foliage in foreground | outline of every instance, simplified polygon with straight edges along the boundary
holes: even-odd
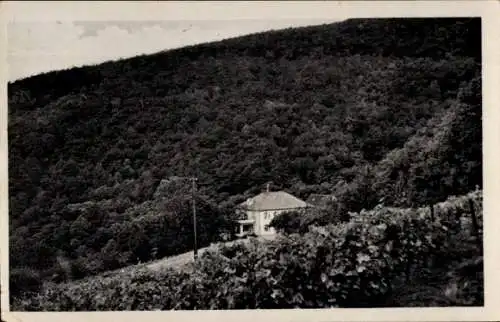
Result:
[[[47,285],[43,291],[14,300],[13,310],[143,310],[289,308],[368,307],[408,304],[391,300],[401,292],[400,283],[408,285],[421,279],[424,271],[435,277],[438,272],[447,271],[459,277],[448,276],[438,287],[442,301],[436,301],[434,295],[419,299],[420,303],[409,301],[414,305],[482,305],[482,247],[481,243],[482,209],[482,191],[475,191],[436,205],[432,214],[428,208],[413,209],[377,208],[371,211],[354,214],[349,222],[321,227],[312,227],[308,233],[286,235],[272,241],[240,244],[205,252],[199,259],[193,272],[181,272],[168,270],[157,272],[142,270],[106,278],[94,278],[74,284]],[[460,266],[460,270],[449,269]]]

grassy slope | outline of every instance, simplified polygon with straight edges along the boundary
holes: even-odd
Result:
[[[155,271],[167,269],[181,270],[186,271],[190,270],[190,267],[194,260],[193,251],[188,252],[168,257],[167,257],[141,264],[128,266],[115,271],[109,271],[102,274],[100,276],[113,276],[122,272],[126,272],[133,271],[139,269],[146,268]],[[201,256],[204,252],[208,251],[213,250],[221,246],[229,247],[238,243],[242,243],[244,244],[248,242],[248,239],[244,239],[240,240],[236,240],[227,242],[222,242],[214,243],[209,246],[200,248],[198,250],[198,255]],[[271,236],[269,237],[265,237],[264,240],[269,240],[274,238]],[[95,278],[100,278],[98,276]]]

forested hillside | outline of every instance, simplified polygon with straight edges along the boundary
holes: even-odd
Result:
[[[189,182],[168,179],[173,176],[197,176],[201,245],[213,240],[231,217],[231,207],[262,189],[266,182],[305,199],[311,193],[334,193],[340,201],[339,214],[373,208],[379,202],[389,205],[415,207],[444,200],[451,194],[464,194],[482,185],[481,88],[480,19],[362,19],[328,25],[269,32],[86,67],[43,74],[9,84],[9,154],[10,256],[11,274],[27,275],[26,266],[31,267],[34,278],[60,280],[66,263],[75,278],[134,263],[185,251],[192,246],[192,221],[188,202]]]

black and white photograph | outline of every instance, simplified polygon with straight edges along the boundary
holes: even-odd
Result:
[[[485,284],[483,216],[483,186],[486,181],[483,158],[484,19],[480,16],[360,17],[333,13],[331,18],[231,19],[56,20],[10,21],[6,24],[8,74],[7,97],[8,211],[8,311],[15,312],[259,310],[285,309],[478,308],[485,307]]]

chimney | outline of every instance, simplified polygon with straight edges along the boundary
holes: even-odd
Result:
[[[266,192],[269,192],[270,190],[270,185],[271,184],[267,183],[266,188]]]

